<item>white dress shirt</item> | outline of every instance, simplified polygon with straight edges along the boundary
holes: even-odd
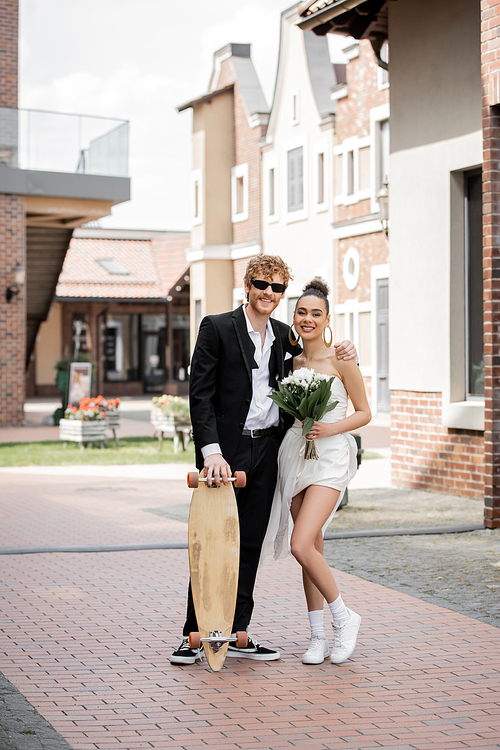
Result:
[[[252,397],[244,428],[249,429],[265,429],[279,424],[279,407],[267,396],[274,391],[269,385],[269,362],[273,343],[275,338],[269,319],[267,323],[264,344],[261,343],[261,334],[254,330],[247,314],[245,304],[244,311],[248,334],[255,347],[254,360],[259,367],[252,369]],[[213,443],[201,448],[204,459],[211,454],[221,453],[220,444]]]

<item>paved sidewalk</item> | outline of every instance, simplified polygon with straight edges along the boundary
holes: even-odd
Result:
[[[422,750],[500,747],[500,629],[470,617],[342,571],[335,573],[347,604],[362,614],[363,623],[355,656],[343,665],[304,666],[299,661],[307,642],[307,620],[296,561],[266,562],[259,575],[254,625],[256,638],[280,648],[282,659],[272,664],[230,659],[221,673],[212,674],[205,663],[189,667],[173,667],[167,658],[177,644],[184,615],[187,578],[187,551],[171,549],[112,553],[15,555],[0,557],[2,604],[0,618],[1,672],[74,750],[110,750],[228,748],[393,748]],[[91,471],[85,476],[0,473],[0,547],[43,544],[120,543],[186,539],[186,523],[150,511],[162,506],[183,507],[190,499],[183,479],[157,480],[140,478],[94,477]],[[399,568],[415,566],[413,549],[406,558],[399,558]],[[351,517],[359,504],[353,497]]]

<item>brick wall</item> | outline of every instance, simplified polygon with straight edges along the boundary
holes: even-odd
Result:
[[[500,527],[500,397],[500,328],[498,324],[500,320],[500,217],[498,211],[500,200],[500,102],[494,94],[500,75],[500,0],[481,0],[481,55],[483,92],[482,113],[483,137],[483,257],[484,303],[485,416],[484,525],[491,528]]]
[[[18,27],[19,23],[18,12],[18,0],[3,0],[0,4],[0,106],[16,108],[18,104]]]
[[[25,210],[25,197],[0,194],[0,369],[0,426],[17,426],[21,424],[24,416],[23,411],[25,387],[25,347],[26,343],[25,326],[26,315],[25,286],[21,291],[10,303],[6,302],[5,293],[7,286],[13,283],[12,272],[17,261],[26,269]]]
[[[25,197],[1,194],[0,199],[0,426],[16,426],[21,424],[24,417],[23,411],[25,387],[25,322],[26,316],[25,289],[9,303],[6,302],[5,293],[7,286],[13,283],[12,275],[14,266],[18,262],[26,269],[25,206]],[[0,106],[15,109],[18,105],[18,0],[3,0],[0,4]],[[17,127],[17,120],[14,113],[12,121]],[[16,154],[12,153],[12,160],[16,162]]]
[[[442,393],[430,393],[399,391],[391,391],[391,447],[392,463],[391,472],[392,482],[397,486],[412,487],[480,498],[483,494],[484,448],[484,439],[482,433],[468,430],[449,429],[442,426]]]
[[[371,266],[388,264],[388,243],[384,231],[339,240],[337,258],[337,272],[338,286],[336,303],[342,304],[348,299],[356,298],[360,302],[371,301]],[[359,254],[360,260],[360,273],[358,283],[354,291],[348,290],[343,279],[343,263],[346,252],[350,247],[355,247]]]
[[[252,128],[250,127],[244,103],[230,59],[222,61],[217,88],[222,88],[234,82],[234,121],[233,144],[233,165],[248,164],[248,176],[249,180],[248,191],[248,220],[233,224],[233,243],[260,242],[261,230],[261,159],[259,140],[265,133],[265,128],[259,126]]]

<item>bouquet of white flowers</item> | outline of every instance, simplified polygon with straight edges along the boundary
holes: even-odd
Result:
[[[337,407],[338,401],[328,403],[330,396],[332,383],[335,376],[330,376],[316,372],[308,368],[301,368],[287,375],[278,385],[279,390],[268,395],[282,410],[303,422],[302,434],[305,438],[311,429],[315,421],[320,421],[325,414]],[[305,459],[318,459],[318,455],[314,441],[306,440]]]

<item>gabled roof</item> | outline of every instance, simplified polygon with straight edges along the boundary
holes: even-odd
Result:
[[[345,78],[345,68],[341,66],[335,66],[331,63],[327,39],[307,31],[303,33],[309,77],[318,113],[321,118],[329,117],[335,113],[337,102],[331,99],[331,89],[340,82],[337,77],[342,70]],[[289,35],[299,17],[299,3],[282,12],[281,16],[280,37],[278,64],[274,96],[268,131],[268,140],[272,140],[278,111],[281,106],[282,93],[285,65],[285,59],[288,53],[288,45]]]
[[[190,232],[169,232],[146,239],[73,237],[70,244],[56,290],[56,298],[61,299],[76,298],[95,299],[164,300],[173,292],[180,279],[189,274],[189,264],[186,259],[186,250],[190,243]],[[114,261],[125,273],[115,273],[106,270],[106,266],[112,269],[115,265],[109,263],[101,264],[102,260]]]
[[[249,124],[254,124],[256,118],[260,115],[268,116],[270,109],[265,98],[251,58],[251,44],[243,44],[229,43],[214,53],[214,61],[210,79],[208,92],[177,107],[178,112],[209,102],[214,97],[231,90],[236,84],[242,97]],[[227,60],[231,66],[233,80],[229,83],[220,84],[221,63]]]

